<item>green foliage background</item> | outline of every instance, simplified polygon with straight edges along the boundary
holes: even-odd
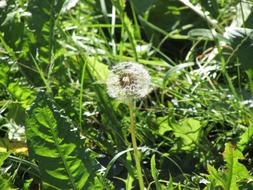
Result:
[[[121,61],[137,61],[147,68],[152,78],[152,92],[146,97],[136,102],[135,120],[137,133],[138,145],[142,154],[142,166],[146,189],[223,189],[228,190],[253,189],[252,176],[252,156],[253,115],[252,111],[253,77],[252,55],[253,49],[253,0],[238,1],[234,0],[144,0],[42,0],[0,0],[0,7],[0,189],[116,189],[138,189],[138,185],[128,129],[130,121],[128,106],[107,96],[105,82],[110,68]]]

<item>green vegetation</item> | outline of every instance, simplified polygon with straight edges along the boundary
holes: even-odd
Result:
[[[0,0],[0,190],[22,189],[27,190],[85,190],[142,189],[142,178],[146,189],[167,190],[180,189],[189,190],[226,190],[253,189],[253,98],[253,0],[247,0],[60,0]],[[136,100],[134,106],[110,97],[107,93],[106,83],[109,71],[115,65],[124,61],[138,62],[148,70],[152,80],[150,93],[144,97]],[[132,145],[133,138],[137,140],[137,147]],[[141,169],[135,167],[140,161]]]

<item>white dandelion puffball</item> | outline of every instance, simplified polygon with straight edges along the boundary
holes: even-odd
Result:
[[[106,84],[107,84],[107,91],[110,97],[119,99],[120,100],[130,100],[142,98],[147,95],[150,91],[150,88],[151,78],[147,70],[140,64],[133,62],[127,61],[129,62],[122,62],[113,67],[109,74]]]

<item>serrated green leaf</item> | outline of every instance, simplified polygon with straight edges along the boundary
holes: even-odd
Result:
[[[35,102],[30,109],[26,123],[27,123],[26,130],[26,134],[28,141],[28,145],[30,156],[36,160],[39,166],[43,183],[45,189],[74,189],[79,190],[86,189],[93,185],[94,176],[99,168],[96,161],[88,150],[84,148],[80,139],[78,131],[76,131],[64,115],[56,107],[52,100],[41,92],[38,96]]]
[[[14,99],[18,100],[18,101],[22,106],[22,107],[26,109],[27,108],[31,105],[35,98],[34,93],[34,91],[26,87],[23,87],[21,86],[17,83],[10,83],[8,86],[8,90],[11,95],[12,95]]]
[[[220,186],[225,187],[224,182],[224,180],[222,174],[219,173],[214,167],[209,164],[207,164],[208,173],[210,174],[209,177],[210,180],[213,186]]]
[[[224,159],[226,162],[226,169],[227,167],[226,176],[226,180],[225,185],[226,183],[226,189],[233,190],[238,190],[239,188],[237,184],[237,179],[238,181],[249,178],[250,176],[246,167],[242,164],[238,162],[239,159],[243,159],[244,157],[242,153],[238,150],[233,147],[231,143],[227,143],[225,149],[224,154],[223,152]]]
[[[207,166],[209,175],[209,179],[210,179],[212,184],[210,184],[214,187],[222,186],[224,190],[238,190],[239,188],[239,182],[243,180],[250,179],[251,177],[246,167],[237,160],[241,159],[245,158],[244,157],[242,153],[239,150],[235,149],[231,143],[227,143],[225,147],[225,150],[223,154],[224,160],[226,163],[225,168],[222,170],[217,171],[215,168],[208,164]]]
[[[2,85],[6,87],[8,84],[8,73],[9,69],[8,65],[7,65],[4,63],[0,63],[0,86]]]

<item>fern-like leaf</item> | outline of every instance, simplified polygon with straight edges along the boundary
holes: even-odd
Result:
[[[66,117],[64,117],[62,112],[57,109],[52,100],[45,95],[39,94],[35,102],[30,109],[27,120],[26,133],[28,141],[29,155],[37,161],[40,171],[44,189],[48,189],[71,190],[69,189],[77,190],[88,189],[91,185],[92,187],[95,174],[98,169],[98,165],[96,161],[88,150],[84,148],[83,143],[80,139],[78,131],[73,127]]]

